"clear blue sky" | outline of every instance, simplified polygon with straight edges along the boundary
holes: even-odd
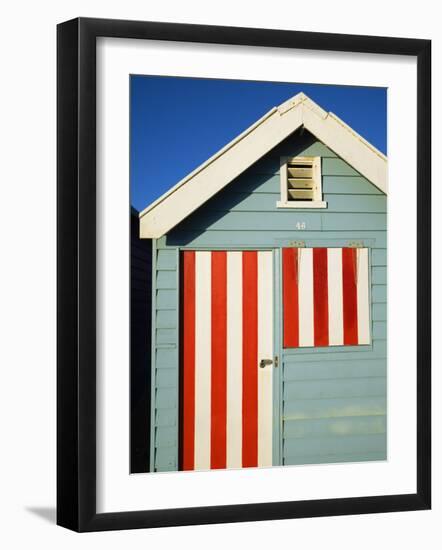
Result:
[[[208,79],[145,76],[132,75],[131,79],[130,99],[131,103],[130,136],[131,203],[137,210],[141,210],[271,109],[301,91],[305,93],[326,110],[333,112],[385,154],[387,138],[386,124],[387,90],[382,88],[355,87]]]

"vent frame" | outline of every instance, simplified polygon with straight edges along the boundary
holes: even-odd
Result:
[[[277,202],[277,207],[290,208],[326,208],[328,204],[322,200],[322,194],[321,156],[282,156],[280,162],[281,200]]]

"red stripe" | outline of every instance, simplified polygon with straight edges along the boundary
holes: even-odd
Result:
[[[183,341],[182,390],[182,437],[181,462],[183,470],[194,470],[195,410],[195,252],[186,250],[183,255],[182,298]]]
[[[344,345],[358,345],[358,339],[357,306],[356,264],[356,249],[352,248],[343,248],[342,253],[343,275],[342,273],[343,283],[343,310],[344,332]]]
[[[258,367],[257,346],[258,324],[257,317],[258,313],[257,308],[257,251],[246,251],[242,253],[243,267],[243,372],[242,435],[242,459],[243,467],[252,467],[257,466],[257,460],[258,450],[257,446],[258,426],[258,384],[257,371]]]
[[[282,251],[283,275],[283,346],[287,348],[299,346],[299,313],[298,290],[298,275],[297,271],[298,267],[298,248],[284,248]]]
[[[327,252],[327,248],[314,248],[313,251],[314,303],[314,342],[315,346],[329,346],[328,308],[328,275]]]
[[[226,451],[227,391],[226,387],[227,381],[227,283],[227,253],[223,251],[217,251],[211,253],[211,269],[212,285],[211,290],[212,306],[211,313],[212,317],[211,330],[211,448],[211,469],[226,468]]]

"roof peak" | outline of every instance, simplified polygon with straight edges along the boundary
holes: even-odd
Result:
[[[252,125],[165,193],[140,213],[141,223],[141,236],[149,238],[162,236],[246,169],[301,126],[305,128],[363,175],[383,192],[387,194],[387,159],[384,155],[337,116],[323,109],[302,91],[278,106],[274,107]]]
[[[329,113],[323,109],[309,97],[303,92],[299,92],[299,93],[290,98],[278,106],[276,108],[280,114],[284,114],[292,109],[297,107],[301,105],[314,111],[323,118],[327,117]]]

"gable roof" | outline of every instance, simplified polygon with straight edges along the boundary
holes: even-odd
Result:
[[[302,126],[332,150],[384,193],[387,194],[387,157],[383,154],[334,114],[325,111],[303,93],[299,93],[277,107],[273,108],[251,126],[179,182],[140,213],[140,236],[144,238],[159,238],[165,234],[277,145]]]

